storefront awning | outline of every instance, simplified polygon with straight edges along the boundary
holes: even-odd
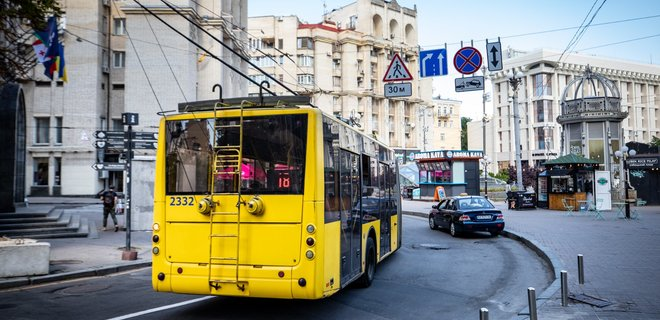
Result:
[[[542,165],[546,166],[557,165],[582,164],[599,164],[599,162],[595,160],[589,159],[579,155],[573,154],[567,154],[569,155],[562,156],[552,160],[547,161]]]

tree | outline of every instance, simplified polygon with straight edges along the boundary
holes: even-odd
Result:
[[[0,0],[0,84],[9,82],[13,82],[19,79],[27,79],[29,72],[37,63],[35,55],[31,46],[34,39],[32,35],[35,30],[44,30],[46,27],[46,16],[51,15],[60,16],[62,11],[57,0]]]
[[[523,181],[522,185],[525,187],[531,185],[536,191],[537,187],[537,174],[541,171],[534,167],[530,167],[527,165],[523,166],[522,177]],[[516,167],[512,166],[508,166],[508,174],[511,180],[514,181],[517,179],[517,172]]]
[[[467,127],[467,123],[471,121],[473,119],[465,117],[461,117],[461,149],[463,150],[467,150],[468,148],[468,140]]]
[[[650,143],[651,146],[660,147],[660,139],[658,137],[654,136],[653,137]]]

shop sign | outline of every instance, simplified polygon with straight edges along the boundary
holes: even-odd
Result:
[[[641,157],[639,158],[628,158],[626,162],[629,169],[630,168],[659,168],[660,166],[660,162],[658,157]]]
[[[454,150],[437,150],[439,151],[419,152],[414,154],[414,160],[433,159],[451,159],[455,158],[466,159],[478,159],[483,157],[483,151],[476,151]]]

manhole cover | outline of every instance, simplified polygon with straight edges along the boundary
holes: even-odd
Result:
[[[110,287],[110,285],[104,284],[95,284],[91,285],[83,285],[64,288],[60,290],[57,291],[58,293],[68,295],[77,295],[89,293],[92,293],[104,290]]]
[[[51,260],[50,263],[50,265],[59,265],[76,264],[80,264],[84,262],[80,260]]]
[[[414,249],[421,249],[440,250],[447,250],[450,248],[435,244],[413,244],[412,247]]]

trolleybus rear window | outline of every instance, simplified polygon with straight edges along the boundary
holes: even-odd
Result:
[[[224,154],[218,150],[229,149],[238,150],[237,146],[241,145],[240,135],[241,129],[239,118],[202,119],[167,121],[166,128],[166,138],[167,150],[166,167],[167,173],[166,190],[167,194],[202,194],[209,193],[213,183],[214,193],[235,193],[239,187],[244,194],[302,194],[306,151],[307,115],[303,114],[295,115],[272,115],[261,117],[247,117],[243,118],[242,161],[240,172],[240,186],[235,167],[227,165],[228,161],[218,161],[217,156],[222,155],[229,158],[237,157],[230,152]]]

